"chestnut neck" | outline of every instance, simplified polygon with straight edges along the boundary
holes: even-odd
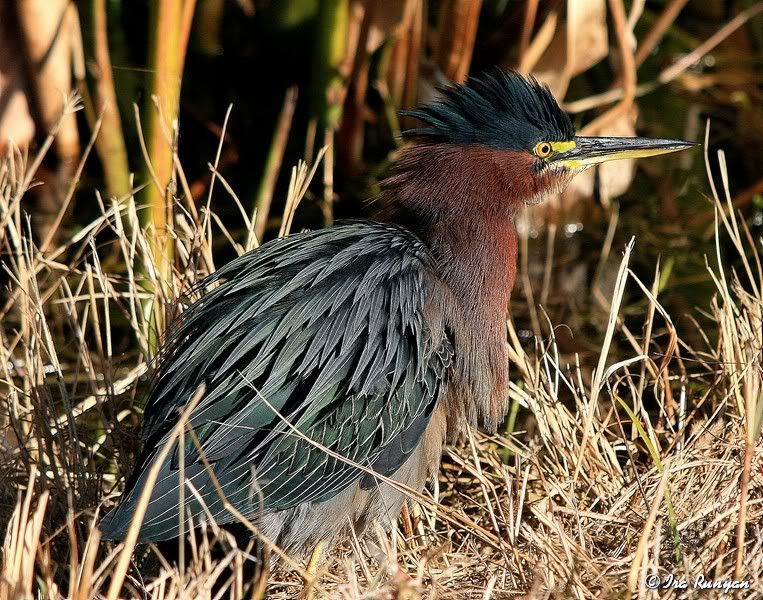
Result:
[[[468,312],[476,311],[487,312],[490,317],[505,317],[515,277],[517,245],[513,219],[524,198],[532,194],[517,183],[521,170],[530,168],[524,154],[475,146],[458,147],[441,144],[411,146],[405,149],[392,175],[382,183],[383,219],[403,225],[416,233],[429,248],[438,262],[441,276]]]

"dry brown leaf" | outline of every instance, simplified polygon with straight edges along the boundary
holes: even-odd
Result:
[[[366,45],[366,50],[369,55],[379,49],[386,40],[392,35],[397,34],[398,30],[404,23],[406,4],[405,0],[359,0],[364,6],[366,11],[370,11],[371,19]]]
[[[462,83],[467,77],[475,42],[482,0],[449,0],[441,6],[438,27],[438,41],[435,56],[436,63],[448,79]]]
[[[43,122],[41,125],[48,131],[58,122],[65,104],[65,99],[72,91],[71,71],[75,20],[74,7],[66,0],[21,0],[16,4],[19,25],[24,40],[27,58],[30,65],[35,65],[32,82]],[[79,139],[75,115],[69,114],[63,118],[56,139],[56,148],[60,158],[64,160],[76,157],[79,153]]]
[[[22,59],[22,48],[16,32],[10,29],[11,20],[5,17],[4,13],[13,9],[9,3],[0,8],[0,152],[4,152],[7,144],[10,140],[17,146],[26,146],[34,136],[34,124],[29,112],[28,102],[25,92],[26,82]]]
[[[565,26],[553,39],[535,67],[534,75],[549,86],[559,100],[564,97],[571,78],[589,68],[604,58],[609,52],[606,12],[606,0],[568,0]]]

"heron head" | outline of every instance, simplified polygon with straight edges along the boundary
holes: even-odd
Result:
[[[620,159],[650,157],[682,150],[698,145],[684,140],[635,137],[592,137],[578,136],[569,117],[561,108],[548,88],[531,77],[527,78],[514,71],[497,70],[478,77],[471,78],[466,82],[441,89],[441,96],[434,102],[404,113],[419,120],[422,126],[404,132],[402,136],[416,139],[425,145],[461,149],[462,161],[489,161],[488,167],[498,171],[506,199],[518,203],[535,203],[550,193],[561,191],[575,175],[597,164]],[[474,165],[476,172],[484,172],[485,165]]]

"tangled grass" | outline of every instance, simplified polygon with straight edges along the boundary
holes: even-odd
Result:
[[[509,321],[512,409],[504,434],[489,436],[477,431],[447,451],[439,479],[404,512],[397,529],[387,532],[377,526],[360,539],[353,537],[325,559],[312,585],[316,596],[329,598],[684,597],[693,590],[647,588],[648,577],[746,581],[741,597],[763,597],[763,467],[761,377],[763,278],[757,243],[730,204],[723,155],[721,192],[710,181],[716,209],[716,255],[706,259],[717,290],[700,312],[703,347],[688,346],[658,298],[659,265],[653,281],[641,281],[629,267],[635,243],[625,247],[611,298],[601,298],[610,316],[594,362],[560,352],[552,322],[532,349],[524,347]],[[171,277],[163,281],[151,251],[153,232],[141,226],[135,197],[99,202],[101,216],[57,247],[52,234],[35,244],[23,205],[40,161],[10,152],[0,166],[0,241],[7,294],[1,308],[0,372],[2,445],[0,522],[4,530],[0,598],[193,598],[294,597],[303,590],[303,565],[284,555],[270,561],[271,569],[249,569],[251,549],[213,523],[198,531],[176,565],[165,561],[158,548],[100,542],[96,523],[114,502],[136,454],[142,378],[149,368],[157,324],[171,315],[177,295],[214,267],[212,224],[240,253],[255,245],[254,216],[246,213],[230,187],[213,169],[213,177],[239,207],[248,235],[242,244],[222,226],[209,201],[201,208],[179,199],[171,235],[176,244]],[[304,164],[293,170],[284,233],[312,175]],[[621,317],[625,293],[640,295],[644,309],[639,331]],[[190,198],[177,160],[179,197]],[[737,256],[723,255],[730,246]]]

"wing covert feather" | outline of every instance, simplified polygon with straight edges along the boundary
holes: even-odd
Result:
[[[276,240],[233,261],[201,283],[202,298],[188,307],[172,330],[145,410],[144,437],[146,449],[140,470],[147,471],[156,448],[160,447],[185,403],[200,383],[207,384],[207,394],[189,418],[207,457],[240,511],[248,513],[258,502],[240,491],[255,477],[266,509],[286,509],[302,503],[327,500],[356,480],[368,486],[369,476],[348,461],[392,475],[413,451],[445,386],[452,348],[443,332],[434,330],[424,308],[439,284],[425,246],[409,232],[395,226],[357,222]],[[177,449],[169,467],[162,467],[161,498],[152,498],[143,527],[155,540],[168,538],[179,525],[167,515],[172,513],[172,478],[177,483]],[[201,472],[196,483],[199,494],[221,523],[229,519]],[[201,459],[190,438],[185,444],[185,465],[200,465]],[[130,502],[134,489],[110,517],[115,528],[121,507]],[[201,506],[191,511],[201,515]]]

